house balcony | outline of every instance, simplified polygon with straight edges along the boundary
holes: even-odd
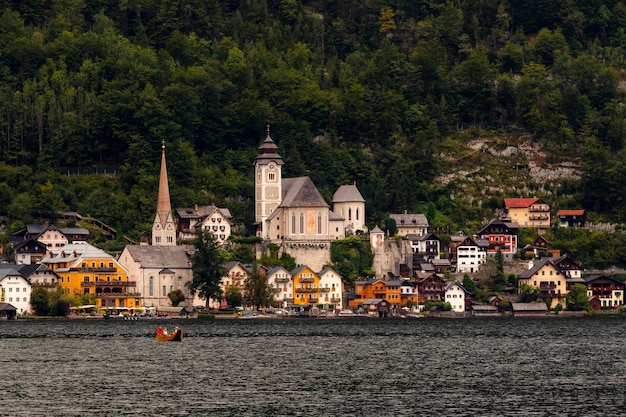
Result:
[[[330,300],[331,303],[337,303],[341,302],[341,298],[337,297],[331,297]]]
[[[314,278],[312,277],[300,277],[299,281],[303,283],[310,283],[314,282]]]
[[[308,302],[317,302],[319,299],[319,297],[315,295],[310,295],[308,299]]]
[[[540,297],[543,298],[561,298],[565,297],[565,295],[554,291],[541,291],[541,293]]]
[[[550,210],[550,208],[546,206],[547,207],[541,207],[531,206],[529,209],[530,212],[549,212]]]
[[[294,302],[294,299],[291,297],[287,297],[283,299],[285,302],[292,303]]]
[[[308,293],[317,292],[317,288],[297,288],[294,290],[298,293]]]
[[[130,298],[139,298],[141,297],[141,293],[127,293],[129,292],[123,293],[107,292],[105,293],[96,293],[95,296],[96,298],[105,299],[109,299]]]
[[[136,281],[98,281],[94,282],[82,282],[81,285],[83,288],[88,287],[104,288],[117,287],[136,287],[137,284]]]
[[[541,283],[540,285],[540,289],[543,290],[552,290],[557,288],[556,284]]]
[[[275,278],[275,282],[278,283],[286,283],[290,282],[290,279],[288,278]]]
[[[81,267],[77,268],[70,268],[70,272],[91,273],[117,273],[116,269],[112,267],[106,267],[98,268],[92,267],[90,268],[86,267]]]
[[[319,288],[319,292],[321,292],[326,293],[331,291],[331,288]]]
[[[530,220],[548,220],[549,216],[546,214],[532,214],[529,216]]]

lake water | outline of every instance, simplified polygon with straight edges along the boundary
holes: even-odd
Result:
[[[203,320],[98,320],[0,321],[0,416],[461,416],[626,416],[626,320],[620,317],[577,318],[386,319],[349,318],[345,319]],[[154,331],[159,324],[169,328],[180,325],[186,334],[182,343],[154,341]]]

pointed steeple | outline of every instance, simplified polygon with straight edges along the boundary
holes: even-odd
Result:
[[[160,174],[157,203],[157,214],[162,226],[165,227],[168,215],[171,213],[171,205],[168,181],[167,169],[166,165],[165,146],[164,141],[162,141],[162,152]]]
[[[166,163],[165,144],[162,140],[162,149],[161,164],[157,202],[156,214],[152,230],[152,245],[163,246],[172,246],[176,245],[176,230],[173,219],[171,205],[168,181],[168,177]]]

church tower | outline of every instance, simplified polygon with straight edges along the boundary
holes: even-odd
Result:
[[[270,136],[270,130],[268,124],[266,137],[264,141],[259,147],[259,152],[254,161],[255,173],[255,219],[257,226],[257,235],[265,239],[269,238],[265,220],[275,211],[282,201],[282,166],[284,163],[281,156],[278,153],[278,148]]]
[[[152,229],[152,245],[157,246],[176,246],[176,228],[173,220],[167,174],[165,150],[165,145],[163,140],[162,145],[162,154],[157,203],[157,210]]]

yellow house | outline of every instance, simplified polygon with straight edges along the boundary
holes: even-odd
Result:
[[[549,300],[550,304],[550,309],[554,309],[559,302],[564,309],[566,305],[566,297],[569,292],[568,281],[566,274],[559,269],[552,261],[552,258],[543,258],[533,264],[532,267],[522,273],[518,277],[519,289],[525,284],[531,287],[540,289],[540,298],[544,300]]]
[[[294,294],[293,300],[295,306],[317,306],[320,302],[320,290],[319,286],[320,278],[311,268],[305,265],[300,265],[291,272],[293,282]]]
[[[59,276],[58,283],[64,290],[66,294],[78,297],[84,294],[90,294],[96,298],[96,304],[100,307],[130,308],[141,308],[141,295],[136,292],[136,282],[128,280],[128,274],[125,268],[121,266],[114,257],[99,249],[85,242],[76,242],[60,248],[53,254],[44,258],[41,262],[46,265]]]
[[[537,198],[504,198],[505,211],[511,220],[518,223],[520,227],[529,227],[546,228],[551,226],[551,222],[550,205],[541,199]]]

